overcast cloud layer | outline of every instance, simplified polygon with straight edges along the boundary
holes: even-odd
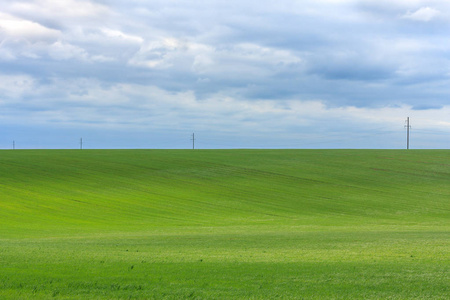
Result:
[[[189,148],[192,131],[196,133],[197,148],[404,148],[406,141],[405,118],[411,117],[411,148],[450,148],[450,2],[446,0],[378,0],[374,1],[332,0],[227,1],[185,0],[110,0],[42,0],[20,1],[0,0],[0,148],[11,148],[13,139],[18,148],[76,148],[82,136],[86,148]]]

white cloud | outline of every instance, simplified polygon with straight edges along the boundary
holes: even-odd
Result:
[[[143,44],[144,40],[142,37],[134,35],[130,35],[122,32],[122,31],[110,29],[108,28],[102,28],[101,31],[107,38],[122,40],[129,43]]]
[[[238,56],[247,61],[260,63],[263,62],[275,65],[279,64],[283,64],[300,63],[302,60],[287,50],[284,50],[261,46],[256,44],[248,43],[241,43],[243,44],[238,44],[232,49],[231,53],[235,53],[237,57]]]
[[[409,12],[403,16],[403,18],[412,20],[417,21],[428,22],[440,15],[441,13],[440,11],[433,8],[427,7],[423,7],[414,12]]]
[[[2,46],[3,42],[0,42],[0,60],[7,61],[11,61],[15,59],[17,58],[11,49],[7,49]]]
[[[48,52],[51,57],[56,60],[65,60],[74,58],[77,59],[81,60],[85,60],[89,57],[85,50],[79,47],[58,41],[54,43],[48,47]]]
[[[111,62],[115,60],[115,58],[114,57],[110,57],[102,55],[94,55],[89,58],[94,62],[100,62],[98,63]]]
[[[357,124],[362,127],[385,127],[392,128],[401,127],[403,118],[410,116],[418,128],[447,128],[450,132],[450,124],[446,121],[450,115],[450,106],[424,110],[415,110],[410,106],[385,107],[373,108],[348,106],[342,107],[328,107],[322,100],[301,100],[297,99],[279,100],[247,100],[230,96],[223,93],[212,94],[207,99],[198,99],[193,91],[170,92],[152,85],[122,84],[103,86],[101,82],[89,79],[65,80],[56,79],[52,84],[38,88],[34,79],[28,76],[9,76],[1,75],[0,93],[11,101],[33,90],[33,96],[21,105],[40,108],[27,112],[45,124],[45,119],[49,114],[58,115],[61,122],[74,123],[95,120],[100,127],[105,123],[116,123],[119,129],[124,124],[145,128],[180,128],[187,125],[212,130],[254,130],[262,132],[284,131],[291,127],[323,125],[327,122]]]
[[[182,40],[170,37],[164,37],[158,39],[147,41],[141,46],[139,50],[134,56],[130,58],[128,62],[130,65],[151,68],[167,69],[172,67],[181,70],[191,63],[194,60],[192,50],[197,46],[191,45],[187,42]]]
[[[108,7],[94,2],[81,0],[30,0],[26,1],[20,0],[16,1],[8,1],[4,5],[5,8],[14,13],[19,15],[26,16],[31,19],[51,19],[55,20],[82,19],[89,19],[99,17],[109,13]]]
[[[15,99],[19,98],[24,95],[33,91],[36,87],[36,83],[35,79],[30,76],[26,75],[8,75],[0,74],[0,103],[5,103],[8,101],[16,101]]]
[[[57,30],[49,28],[35,22],[24,19],[17,18],[17,17],[0,12],[0,34],[2,37],[2,39],[24,39],[31,42],[48,41],[56,40],[61,36],[61,32]]]

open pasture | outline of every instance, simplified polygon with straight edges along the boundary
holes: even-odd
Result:
[[[239,299],[445,299],[449,296],[450,237],[450,150],[94,150],[16,150],[0,151],[0,299]]]

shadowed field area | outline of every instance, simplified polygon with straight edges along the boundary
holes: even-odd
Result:
[[[291,298],[444,299],[448,294],[450,255],[450,150],[105,150],[19,150],[0,151],[0,299],[52,298],[65,299],[181,299],[287,299]]]

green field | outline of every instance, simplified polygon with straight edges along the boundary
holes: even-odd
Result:
[[[450,150],[81,150],[0,150],[0,299],[349,299],[448,299],[450,278]]]

